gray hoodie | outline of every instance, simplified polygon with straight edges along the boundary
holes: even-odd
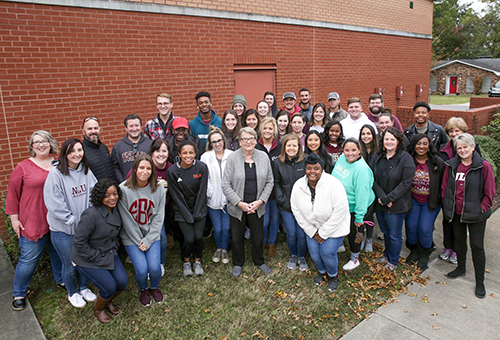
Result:
[[[75,229],[79,222],[82,212],[90,206],[90,194],[97,181],[90,168],[86,175],[82,164],[75,170],[69,168],[69,175],[64,175],[55,167],[50,170],[44,186],[44,201],[48,211],[47,216],[50,231],[62,232],[69,235],[74,235]]]
[[[120,236],[124,245],[134,245],[139,246],[140,242],[144,243],[148,248],[156,241],[160,239],[160,232],[163,225],[165,207],[166,191],[161,186],[153,193],[151,193],[151,188],[149,184],[145,187],[137,189],[128,188],[123,181],[120,185],[122,192],[122,196],[119,202],[119,210],[122,221],[122,228],[120,232]]]

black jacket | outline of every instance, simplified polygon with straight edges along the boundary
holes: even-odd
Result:
[[[195,160],[193,165],[187,169],[182,168],[179,162],[173,165],[167,170],[169,189],[174,205],[175,221],[186,222],[191,224],[205,217],[208,213],[207,206],[207,188],[209,173],[207,165],[201,161]]]
[[[268,155],[271,163],[276,159],[277,159],[281,152],[282,147],[282,143],[281,142],[274,139],[273,140],[272,146],[270,150],[268,151],[266,147],[262,144],[262,139],[260,139],[256,145],[256,149],[263,151]]]
[[[374,183],[373,188],[377,198],[384,204],[380,205],[377,200],[377,209],[383,211],[393,213],[406,213],[412,208],[411,193],[411,187],[416,169],[414,161],[411,155],[405,151],[399,150],[391,159],[387,160],[385,152],[381,154],[377,153],[372,157],[371,166],[374,176]],[[387,207],[388,202],[394,203],[391,208]]]
[[[114,172],[113,167],[111,162],[110,153],[106,145],[99,140],[97,144],[89,141],[84,138],[82,143],[85,153],[85,155],[89,163],[91,169],[97,179],[100,180],[106,178],[112,179],[118,183]]]
[[[448,137],[443,129],[440,125],[432,123],[429,119],[428,124],[427,135],[429,138],[431,145],[433,145],[436,151],[440,150],[442,145],[448,142]],[[404,131],[405,141],[407,146],[414,135],[416,135],[418,132],[416,128],[416,123],[413,124]]]
[[[483,174],[483,163],[484,159],[476,152],[474,152],[471,166],[465,177],[464,196],[464,204],[461,216],[460,221],[464,223],[476,223],[484,221],[490,217],[491,213],[491,208],[484,212],[481,211],[481,203],[485,193],[484,189],[485,185],[485,180]],[[451,222],[455,212],[456,175],[458,166],[461,160],[457,155],[446,162],[448,174],[448,179],[445,191],[443,209],[444,218]]]
[[[104,206],[95,207],[93,206],[88,208],[83,212],[79,223],[75,231],[71,253],[71,261],[77,265],[88,268],[114,270],[114,262],[119,245],[119,233],[121,226],[121,219],[117,208],[114,208],[112,213]]]
[[[297,180],[305,175],[305,161],[303,160],[297,163],[297,156],[290,161],[287,156],[284,164],[279,159],[275,159],[272,163],[274,178],[274,189],[276,201],[279,209],[291,213],[291,207],[290,202],[291,192],[294,184]]]
[[[446,166],[443,160],[436,155],[436,164],[433,165],[428,159],[425,164],[427,165],[430,179],[430,192],[428,204],[429,204],[429,210],[432,211],[439,207],[442,202],[441,187],[443,176]]]

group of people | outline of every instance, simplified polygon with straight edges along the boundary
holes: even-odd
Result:
[[[483,158],[463,119],[451,118],[444,128],[429,121],[430,106],[423,101],[414,105],[415,123],[404,131],[399,121],[383,104],[382,96],[376,93],[369,98],[369,114],[364,114],[360,98],[349,98],[346,112],[339,105],[340,97],[335,91],[328,95],[328,108],[322,103],[310,104],[310,91],[301,88],[299,106],[293,91],[283,94],[283,108],[279,111],[273,92],[266,92],[254,109],[247,109],[245,96],[235,95],[231,107],[220,118],[212,108],[210,93],[202,91],[195,98],[199,111],[191,122],[172,113],[172,96],[163,92],[156,96],[157,116],[146,123],[143,134],[141,117],[129,114],[124,120],[126,136],[114,145],[111,152],[100,140],[100,126],[98,117],[86,117],[83,122],[84,139],[70,138],[62,144],[60,155],[57,143],[49,132],[41,130],[32,133],[28,147],[31,157],[16,165],[9,182],[6,209],[19,240],[21,252],[15,275],[12,308],[23,311],[29,283],[45,246],[49,246],[53,275],[58,286],[67,290],[69,303],[78,308],[95,301],[94,313],[100,322],[109,322],[120,310],[112,301],[127,287],[128,277],[118,254],[122,245],[134,267],[140,302],[144,306],[163,301],[160,282],[165,270],[167,247],[175,228],[179,230],[184,277],[204,275],[202,260],[204,242],[203,237],[208,215],[212,225],[216,248],[212,262],[230,263],[229,242],[235,278],[241,275],[245,261],[245,238],[250,239],[252,261],[264,274],[273,272],[264,259],[265,248],[269,259],[275,256],[276,237],[282,220],[290,256],[287,267],[304,271],[309,268],[306,257],[308,251],[318,271],[313,283],[320,285],[324,280],[331,292],[338,287],[338,253],[346,235],[351,255],[343,270],[353,270],[360,265],[360,251],[371,252],[375,214],[384,238],[384,252],[378,261],[391,271],[397,267],[403,242],[402,227],[406,226],[406,245],[411,252],[406,260],[425,270],[434,247],[432,232],[436,216],[443,207],[444,249],[440,257],[458,265],[448,275],[451,279],[465,274],[467,230],[469,234],[476,277],[476,296],[485,297],[484,278],[485,265],[484,240],[486,221],[490,215],[495,186],[492,168]],[[96,296],[87,286],[90,280],[99,291]]]

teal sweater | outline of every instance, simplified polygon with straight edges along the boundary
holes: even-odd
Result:
[[[355,222],[362,223],[369,207],[373,202],[375,198],[375,195],[372,189],[374,178],[372,171],[363,158],[361,156],[355,163],[348,163],[343,153],[338,159],[332,172],[332,175],[341,181],[346,191],[348,199],[350,212],[355,214]]]

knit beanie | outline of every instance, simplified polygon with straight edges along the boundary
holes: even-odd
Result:
[[[243,105],[244,106],[244,110],[246,111],[247,105],[246,98],[242,95],[236,95],[233,97],[232,104],[232,108],[234,108],[234,105],[237,103],[239,103]]]

